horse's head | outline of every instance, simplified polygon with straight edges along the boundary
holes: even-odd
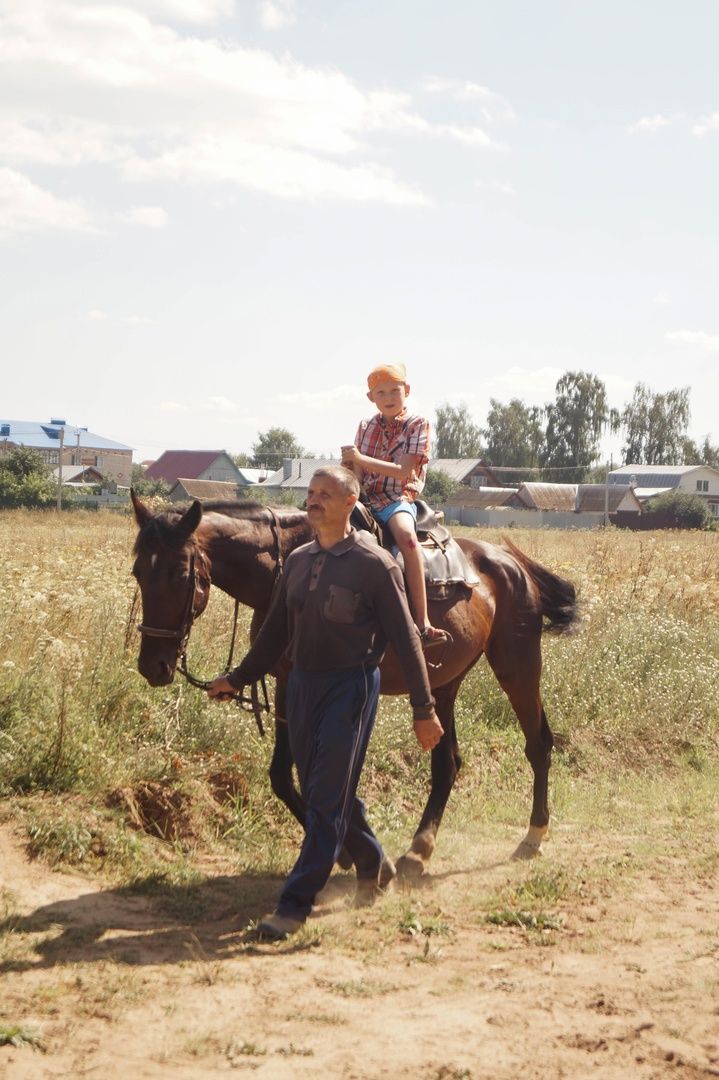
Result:
[[[138,662],[138,670],[153,687],[172,683],[179,657],[184,650],[193,621],[206,608],[210,587],[210,563],[195,534],[202,517],[202,505],[196,500],[184,514],[174,511],[155,514],[131,490],[131,497],[139,530],[134,547],[135,560],[132,571],[141,592],[143,617],[139,628],[142,638]]]

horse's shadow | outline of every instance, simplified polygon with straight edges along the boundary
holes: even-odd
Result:
[[[220,876],[199,883],[173,884],[152,876],[128,886],[80,895],[45,905],[26,916],[10,916],[0,923],[0,934],[27,935],[36,958],[9,959],[0,964],[0,974],[106,960],[132,965],[174,964],[191,960],[219,959],[247,949],[256,938],[253,923],[275,904],[282,878],[264,874]]]

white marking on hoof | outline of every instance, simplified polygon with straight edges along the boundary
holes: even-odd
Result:
[[[540,827],[530,826],[525,837],[512,854],[512,860],[528,860],[542,855],[541,845],[547,834],[548,830],[548,826]]]

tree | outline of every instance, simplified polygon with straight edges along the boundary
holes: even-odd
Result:
[[[236,466],[241,469],[250,466],[250,456],[244,452],[239,452],[234,454],[229,455]]]
[[[154,479],[146,477],[146,471],[141,464],[136,463],[132,465],[131,474],[131,486],[138,495],[146,498],[151,497],[166,499],[170,491],[170,485],[162,479]]]
[[[676,527],[688,529],[714,529],[716,524],[714,516],[707,501],[695,494],[675,490],[666,493],[654,499],[646,513],[668,513],[674,516]]]
[[[57,498],[57,488],[49,475],[43,458],[37,451],[24,447],[18,447],[0,458],[0,506],[12,508],[21,507],[41,508],[53,505]]]
[[[431,505],[445,503],[461,485],[439,469],[429,469],[426,475],[425,485],[421,497]]]
[[[464,403],[456,407],[447,404],[436,409],[434,456],[441,458],[476,458],[483,457],[482,430],[474,424]]]
[[[623,464],[675,464],[683,462],[686,450],[687,430],[690,416],[689,397],[690,387],[671,390],[664,394],[653,393],[645,384],[636,383],[632,400],[621,413],[621,423],[624,430],[625,444],[622,449]]]
[[[682,440],[682,460],[684,464],[700,464],[710,466],[715,468],[719,468],[719,446],[711,444],[708,434],[700,448],[689,436]]]
[[[302,447],[290,431],[281,427],[274,427],[265,432],[259,432],[257,442],[252,445],[253,454],[249,464],[254,467],[265,467],[274,470],[281,468],[283,459],[310,456],[308,451]]]
[[[507,406],[492,398],[486,426],[481,433],[487,440],[486,457],[493,466],[534,467],[538,464],[539,456],[544,444],[544,432],[541,420],[543,411],[535,407],[529,408],[519,399],[513,398]]]
[[[554,469],[562,469],[562,473],[554,478],[557,482],[582,482],[588,470],[599,457],[599,442],[603,431],[611,421],[604,383],[597,377],[586,372],[565,372],[556,385],[556,400],[545,407],[546,425],[545,445],[541,455],[542,465]]]

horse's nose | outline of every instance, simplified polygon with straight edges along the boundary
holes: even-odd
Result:
[[[174,668],[167,661],[158,659],[151,663],[143,662],[142,656],[138,662],[138,669],[140,673],[152,687],[156,687],[168,685],[174,680]]]

